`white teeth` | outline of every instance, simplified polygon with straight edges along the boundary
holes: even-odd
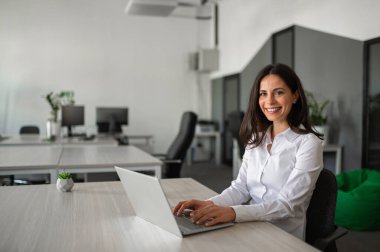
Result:
[[[280,110],[280,108],[267,108],[267,111],[271,113],[275,112]]]

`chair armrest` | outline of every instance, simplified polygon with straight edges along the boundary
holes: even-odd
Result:
[[[162,162],[167,164],[178,163],[178,164],[182,163],[182,160],[174,160],[166,159],[166,155],[164,154],[152,154],[152,156],[159,158]]]
[[[166,164],[171,164],[175,163],[179,164],[182,163],[182,160],[176,160],[162,159],[161,161]]]
[[[166,155],[165,154],[155,153],[153,154],[151,154],[151,155],[160,159],[165,159],[166,157]]]
[[[313,246],[318,249],[323,251],[330,243],[334,241],[347,234],[348,232],[348,230],[344,228],[340,227],[337,227],[337,228],[334,232],[327,236],[323,238],[318,239],[314,242]]]

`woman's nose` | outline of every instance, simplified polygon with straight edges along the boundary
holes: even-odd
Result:
[[[275,101],[274,96],[271,94],[270,93],[267,97],[267,102],[270,103],[274,103]]]

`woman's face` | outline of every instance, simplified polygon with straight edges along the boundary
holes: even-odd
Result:
[[[265,115],[269,121],[272,121],[274,125],[278,123],[282,124],[284,123],[288,124],[287,121],[287,117],[290,112],[292,108],[293,103],[297,102],[298,96],[298,91],[293,94],[290,89],[278,75],[270,74],[264,77],[260,83],[259,98],[259,105],[262,111]]]

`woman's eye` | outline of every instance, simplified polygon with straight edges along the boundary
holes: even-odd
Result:
[[[274,95],[279,96],[285,93],[282,91],[276,91],[275,90]]]
[[[261,97],[266,95],[266,93],[262,92],[258,94],[260,95],[258,96],[262,96]]]

